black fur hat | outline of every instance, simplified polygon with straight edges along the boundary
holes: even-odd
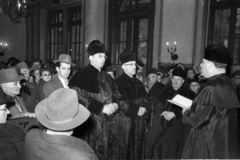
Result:
[[[90,57],[91,54],[92,55],[99,53],[106,53],[105,46],[101,41],[97,40],[93,40],[93,42],[92,40],[88,46],[87,51]]]
[[[205,48],[205,52],[204,59],[214,62],[222,63],[223,64],[227,64],[230,59],[230,51],[225,47],[221,44],[216,44],[218,45],[211,45]]]
[[[176,68],[172,71],[172,76],[178,76],[183,78],[184,80],[186,76],[186,72],[180,67],[178,67]]]
[[[134,52],[126,50],[124,50],[119,56],[119,58],[121,62],[121,64],[123,64],[130,61],[136,61],[136,54]]]

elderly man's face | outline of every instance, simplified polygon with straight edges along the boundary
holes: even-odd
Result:
[[[150,74],[148,75],[149,81],[151,84],[155,84],[157,80],[157,74]]]
[[[22,68],[20,69],[20,73],[22,73],[24,75],[25,79],[25,80],[29,81],[30,77],[30,73],[28,68]]]
[[[5,94],[6,94],[13,97],[19,94],[20,92],[21,87],[20,82],[21,81],[17,81],[15,82],[3,83],[2,86],[2,88]]]
[[[132,76],[136,74],[136,61],[130,61],[128,62],[123,64],[122,67],[125,73]]]
[[[172,85],[174,90],[178,90],[183,84],[184,83],[184,79],[181,77],[177,76],[173,76],[171,80],[172,80]]]
[[[7,115],[10,113],[8,109],[6,108],[6,104],[2,104],[4,105],[0,105],[0,124],[2,124],[6,123],[7,119],[6,121],[7,118]]]

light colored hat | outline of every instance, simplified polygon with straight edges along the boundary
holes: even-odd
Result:
[[[53,63],[56,64],[58,62],[63,62],[69,64],[73,65],[71,66],[76,66],[74,65],[76,64],[72,63],[71,58],[71,56],[66,54],[63,54],[59,55],[59,56],[58,60],[53,60]]]
[[[19,75],[17,72],[16,68],[13,67],[13,68],[4,69],[0,70],[0,83],[5,83],[19,81],[25,78],[24,77],[23,75]]]
[[[76,91],[72,89],[62,88],[60,88],[52,93],[48,98],[43,100],[37,105],[35,110],[36,116],[36,117],[41,124],[48,128],[52,130],[59,131],[64,131],[73,129],[80,125],[87,120],[90,115],[90,113],[85,107],[78,103],[78,97]]]

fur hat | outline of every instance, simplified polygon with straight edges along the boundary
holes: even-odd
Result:
[[[179,67],[175,68],[172,72],[172,76],[178,76],[183,78],[184,80],[186,76],[186,72],[181,68],[183,67]]]
[[[78,103],[78,97],[76,91],[72,89],[62,88],[60,88],[52,93],[49,97],[39,102],[35,109],[36,117],[41,124],[48,128],[52,130],[59,131],[64,131],[73,129],[80,125],[86,121],[90,115],[90,113],[85,107]]]
[[[225,64],[227,64],[230,59],[230,51],[225,47],[221,44],[216,44],[218,45],[211,45],[205,48],[205,52],[204,59],[214,62]]]
[[[136,54],[133,52],[126,50],[124,50],[119,56],[119,58],[121,62],[121,64],[128,63],[126,62],[132,61],[136,61]]]
[[[99,53],[105,53],[106,52],[105,47],[105,46],[101,41],[97,40],[94,40],[90,42],[88,46],[87,51],[90,57],[90,55],[93,55]]]

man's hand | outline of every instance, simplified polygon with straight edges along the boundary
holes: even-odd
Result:
[[[182,110],[182,114],[184,114],[185,111],[190,109],[186,108],[183,108]]]
[[[169,121],[175,117],[176,117],[174,113],[173,112],[165,111],[159,116],[163,115],[166,120]]]
[[[35,118],[35,116],[36,118],[35,113],[31,113],[27,112],[25,114],[26,117],[31,117]]]
[[[110,104],[104,105],[103,111],[102,112],[108,115],[110,115],[114,113],[118,108],[118,105],[116,103],[112,103]]]
[[[140,116],[145,115],[143,114],[147,111],[146,108],[142,107],[140,107],[137,115]]]

